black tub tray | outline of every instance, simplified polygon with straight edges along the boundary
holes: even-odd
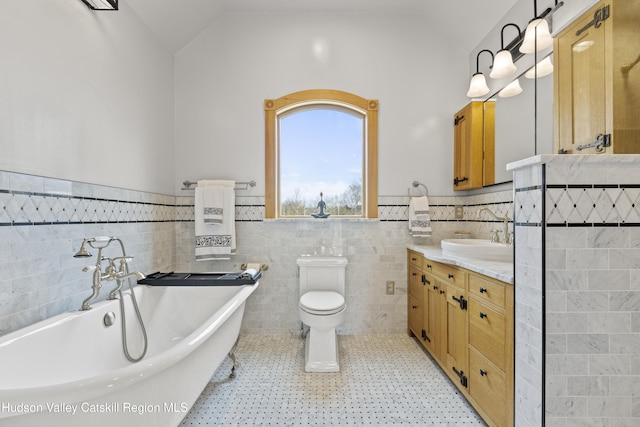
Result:
[[[138,284],[144,284],[154,286],[238,286],[250,284],[255,284],[261,276],[261,272],[258,272],[253,276],[247,273],[240,272],[236,273],[182,273],[170,272],[168,273],[156,272],[146,276],[144,279],[138,280]]]

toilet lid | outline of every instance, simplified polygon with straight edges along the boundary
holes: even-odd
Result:
[[[341,310],[345,303],[344,297],[339,293],[331,291],[312,291],[306,293],[300,298],[300,302],[299,304],[302,309],[311,313],[322,314],[331,314],[331,312],[335,312]]]

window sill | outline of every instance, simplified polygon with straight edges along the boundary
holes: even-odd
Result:
[[[294,217],[292,218],[264,218],[263,221],[266,222],[281,222],[285,223],[290,222],[294,223],[301,222],[311,222],[315,223],[332,222],[362,222],[366,223],[369,222],[373,223],[375,222],[379,222],[379,218],[354,218],[340,217],[318,218],[308,217],[310,218],[302,217]]]

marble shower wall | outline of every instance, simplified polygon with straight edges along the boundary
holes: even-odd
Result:
[[[529,423],[517,417],[518,425],[565,427],[592,425],[624,427],[640,425],[640,284],[640,184],[640,155],[573,155],[568,156],[542,156],[536,164],[515,170],[516,242],[516,349],[517,353],[516,370],[521,384],[540,384],[541,388],[517,388],[517,410],[532,409],[535,422]],[[532,405],[538,400],[544,403],[544,408]],[[527,310],[525,301],[535,301]],[[528,329],[517,326],[525,323],[532,326]],[[529,346],[535,347],[535,351],[523,351]],[[545,303],[539,307],[542,295]],[[533,402],[528,407],[521,402]]]
[[[470,196],[430,197],[433,238],[413,241],[407,230],[409,197],[379,197],[379,220],[330,219],[326,221],[302,219],[264,220],[264,197],[243,196],[240,190],[236,201],[236,222],[239,253],[229,262],[194,262],[193,257],[194,213],[192,196],[170,196],[0,171],[0,335],[67,311],[76,310],[90,293],[91,277],[80,270],[86,265],[95,263],[95,258],[83,259],[73,258],[84,237],[106,235],[120,237],[134,260],[130,267],[146,274],[157,271],[236,271],[243,262],[256,261],[270,265],[261,282],[261,288],[249,301],[243,331],[254,333],[276,333],[297,332],[299,327],[297,313],[297,269],[295,261],[298,255],[331,248],[349,256],[347,300],[350,314],[340,333],[405,333],[406,326],[406,245],[411,244],[438,244],[440,239],[452,237],[455,230],[471,231],[475,237],[489,237],[489,231],[499,225],[488,217],[477,218],[476,213],[482,207],[488,207],[500,214],[512,212],[511,191]],[[396,283],[396,295],[385,295],[387,279]],[[456,219],[454,214],[456,205],[464,205],[465,217]]]

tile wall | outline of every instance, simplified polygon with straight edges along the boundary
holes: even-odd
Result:
[[[95,255],[91,258],[73,258],[74,253],[79,249],[84,237],[107,235],[121,238],[129,255],[135,256],[129,269],[146,272],[170,269],[174,263],[175,231],[176,206],[173,197],[29,175],[0,171],[0,335],[67,311],[77,310],[84,299],[91,294],[91,274],[82,272],[83,267],[96,262],[96,251],[88,248]],[[104,255],[116,254],[120,250],[114,245],[105,250]]]
[[[379,220],[353,220],[332,218],[326,221],[306,219],[264,220],[264,197],[243,196],[239,190],[236,202],[237,255],[230,261],[196,263],[193,259],[194,212],[192,196],[169,196],[0,171],[0,335],[63,312],[77,309],[90,292],[91,277],[81,271],[82,267],[95,262],[95,258],[83,259],[72,258],[85,236],[108,235],[122,238],[129,255],[135,256],[131,268],[146,273],[160,271],[237,271],[244,262],[258,262],[268,264],[259,289],[249,302],[243,329],[245,333],[286,333],[299,331],[297,308],[298,295],[296,258],[299,254],[330,250],[346,254],[349,259],[347,283],[349,316],[340,333],[404,333],[406,329],[406,246],[411,243],[434,244],[460,230],[472,231],[474,236],[486,238],[499,224],[487,217],[477,218],[477,210],[487,206],[500,215],[513,211],[512,191],[505,191],[481,195],[449,197],[430,197],[433,238],[414,242],[407,231],[409,197],[379,197]],[[385,295],[387,280],[395,281],[396,295]],[[455,219],[455,205],[464,205],[465,214],[462,219]]]
[[[589,425],[625,427],[640,425],[640,291],[640,185],[640,156],[550,156],[541,164],[517,171],[515,176],[516,240],[516,299],[522,302],[516,306],[517,322],[529,321],[540,329],[531,328],[532,335],[516,335],[518,354],[515,368],[522,382],[529,380],[536,383],[544,378],[543,388],[544,412],[540,411],[534,425],[571,427]],[[536,307],[524,311],[526,279],[536,285],[536,306],[541,300],[539,292],[545,297],[541,311]],[[532,389],[521,388],[518,399],[525,400],[532,397]],[[536,343],[536,352],[524,352],[523,340]],[[534,265],[522,265],[526,253]],[[517,215],[519,211],[537,213],[533,216]],[[543,358],[539,358],[538,345],[543,347]]]

